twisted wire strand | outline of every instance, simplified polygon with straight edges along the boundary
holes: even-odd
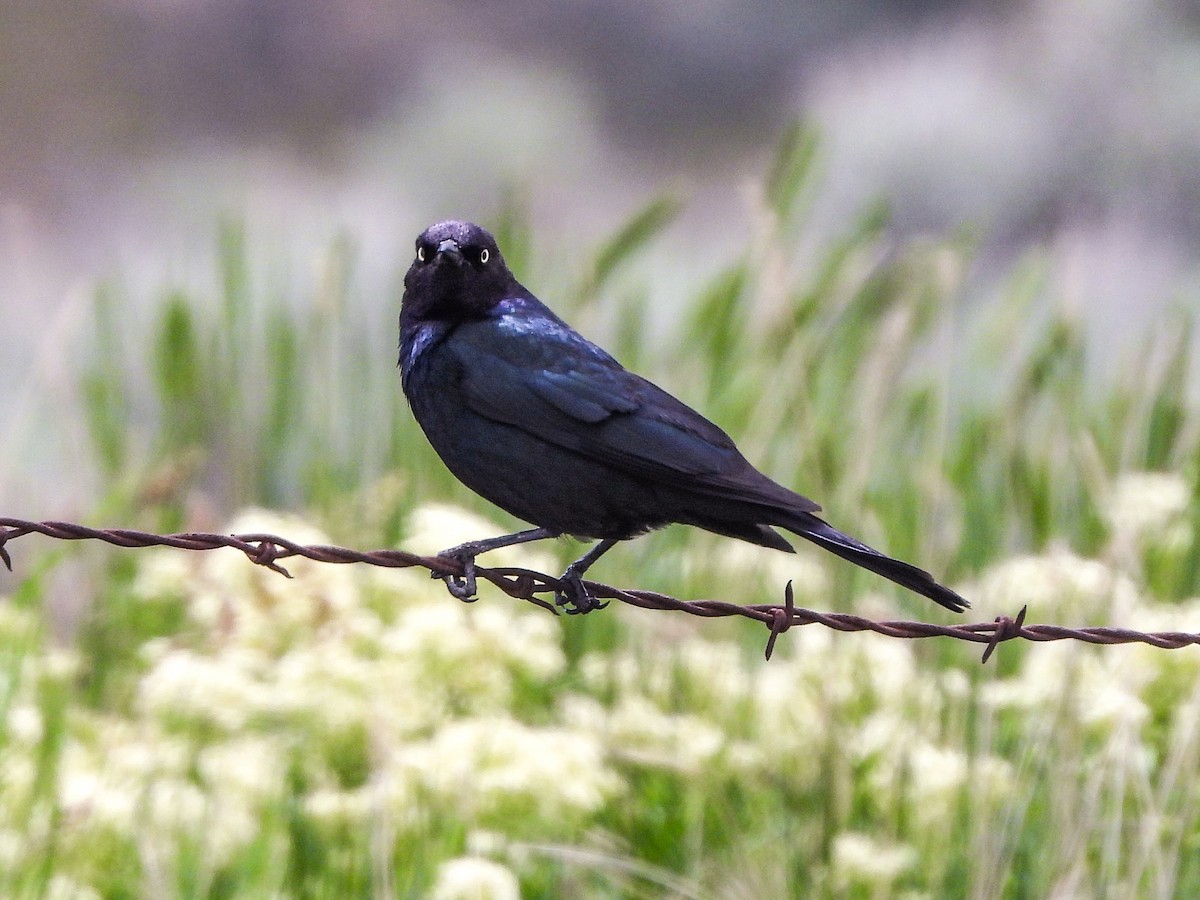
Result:
[[[910,621],[879,621],[844,613],[824,613],[795,606],[791,582],[786,585],[783,604],[740,604],[718,600],[684,600],[651,591],[617,588],[600,582],[584,581],[591,596],[651,610],[672,610],[706,618],[737,616],[759,621],[770,630],[765,652],[769,660],[779,636],[792,627],[817,624],[843,633],[868,631],[895,638],[910,639],[944,637],[986,645],[982,659],[985,664],[1000,643],[1016,639],[1038,642],[1072,640],[1102,645],[1141,643],[1166,650],[1200,645],[1200,632],[1147,632],[1111,627],[1072,628],[1050,624],[1026,624],[1024,607],[1015,617],[999,616],[992,622],[947,625]],[[199,533],[156,534],[128,529],[104,529],[60,521],[34,521],[0,517],[0,559],[11,572],[13,564],[6,545],[12,541],[33,533],[62,541],[97,540],[123,548],[168,547],[196,552],[230,547],[242,552],[252,562],[290,578],[290,573],[279,562],[294,556],[329,564],[359,563],[388,568],[424,567],[436,577],[463,576],[463,563],[453,558],[423,556],[396,549],[364,551],[332,545],[303,545],[277,535],[258,533],[236,534]],[[560,610],[539,595],[552,595],[564,587],[556,577],[524,568],[475,566],[475,574],[513,598],[530,602],[556,615]]]

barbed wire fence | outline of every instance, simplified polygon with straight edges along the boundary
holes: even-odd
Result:
[[[791,581],[785,587],[783,604],[744,604],[715,600],[683,600],[653,591],[622,589],[598,582],[583,581],[590,595],[601,600],[613,600],[643,609],[672,610],[706,618],[738,616],[761,622],[770,630],[764,654],[769,661],[779,636],[794,626],[819,625],[842,632],[870,632],[901,639],[944,637],[986,645],[980,662],[985,664],[1000,643],[1016,639],[1037,642],[1072,640],[1104,645],[1142,643],[1165,650],[1200,645],[1200,632],[1146,632],[1110,627],[1071,628],[1052,624],[1026,624],[1026,607],[1014,617],[998,616],[992,622],[946,625],[909,621],[879,621],[844,613],[823,613],[795,606]],[[465,575],[463,563],[449,557],[423,556],[396,549],[364,551],[332,545],[302,545],[280,536],[265,533],[223,534],[197,532],[158,534],[128,529],[103,529],[59,521],[34,521],[0,517],[0,561],[12,572],[13,566],[7,543],[34,533],[62,541],[98,540],[122,548],[166,547],[199,552],[227,548],[239,550],[252,562],[290,579],[291,575],[279,562],[295,556],[328,564],[360,563],[388,568],[422,567],[439,579]],[[563,589],[559,578],[525,568],[475,566],[475,578],[487,581],[509,596],[532,603],[556,615],[559,611],[554,604],[540,597]]]

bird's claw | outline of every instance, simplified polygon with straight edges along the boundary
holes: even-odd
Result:
[[[555,603],[569,615],[583,614],[606,607],[609,603],[599,601],[588,592],[579,573],[569,568],[560,579],[563,586],[555,591]]]
[[[432,572],[431,577],[443,581],[451,595],[463,602],[475,602],[478,598],[475,559],[476,548],[468,543],[437,553],[438,558],[453,559],[461,564],[463,568],[462,574]]]
[[[466,603],[472,603],[478,600],[475,574],[471,573],[463,577],[451,575],[440,575],[451,595]]]

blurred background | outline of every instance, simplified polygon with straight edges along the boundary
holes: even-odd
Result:
[[[407,236],[423,220],[450,210],[486,212],[505,182],[529,186],[541,226],[594,231],[647,189],[678,182],[690,192],[700,238],[715,245],[738,229],[737,185],[758,167],[782,126],[800,116],[817,123],[823,134],[822,216],[833,229],[867,200],[886,195],[906,231],[975,225],[988,245],[1003,248],[1038,239],[1100,247],[1081,269],[1100,263],[1146,294],[1187,265],[1200,233],[1200,8],[1188,0],[983,3],[923,0],[892,4],[822,0],[788,4],[581,2],[449,3],[432,15],[417,5],[352,2],[332,5],[244,0],[50,2],[13,0],[0,13],[0,157],[9,253],[24,239],[46,248],[66,272],[107,263],[115,250],[153,236],[168,264],[178,256],[170,240],[223,207],[336,211],[368,234],[386,224]],[[1136,247],[1126,258],[1113,259],[1112,245]]]
[[[397,313],[415,236],[434,220],[461,216],[491,228],[518,277],[582,331],[719,423],[762,470],[822,502],[837,527],[931,571],[972,601],[971,621],[1029,611],[1029,621],[1195,633],[1200,625],[1200,340],[1200,5],[1192,0],[943,0],[398,2],[277,0],[4,0],[0,27],[0,515],[165,531],[266,532],[302,542],[429,552],[521,526],[453,481],[411,420],[396,371]],[[29,897],[873,897],[1200,896],[1200,656],[1195,649],[1005,643],[985,667],[977,645],[791,629],[765,664],[761,626],[625,608],[558,618],[490,591],[464,606],[419,572],[287,562],[290,581],[228,553],[128,550],[30,537],[9,542],[13,573],[0,569],[0,896]],[[777,604],[789,583],[800,606],[890,620],[952,621],[924,600],[805,546],[792,556],[675,526],[621,545],[591,572],[597,580],[685,597]],[[568,540],[498,552],[496,560],[558,573],[580,550]]]
[[[1057,287],[1103,338],[1118,342],[1197,284],[1200,237],[1200,6],[1189,0],[1053,0],[753,3],[643,3],[626,0],[417,4],[154,0],[13,0],[0,7],[0,363],[9,374],[0,412],[10,451],[0,463],[0,491],[16,500],[29,493],[28,467],[46,459],[47,439],[32,439],[46,405],[64,403],[62,366],[77,344],[96,282],[120,273],[127,305],[167,284],[186,287],[212,280],[216,220],[232,216],[269,252],[285,293],[312,276],[310,259],[337,234],[353,242],[356,280],[381,331],[392,321],[413,236],[432,220],[453,215],[491,221],[514,195],[521,199],[542,255],[569,264],[646,200],[667,190],[683,201],[682,211],[643,274],[667,308],[739,249],[755,209],[751,196],[783,128],[798,118],[815,127],[820,143],[806,236],[838,234],[868,203],[884,200],[897,236],[967,234],[975,247],[966,301],[987,302],[999,274],[1032,246],[1045,249]],[[42,506],[66,501],[51,489],[37,498]]]
[[[357,1],[332,6],[270,1],[16,0],[0,7],[0,296],[5,313],[0,359],[10,376],[0,406],[9,453],[0,463],[0,490],[14,502],[72,506],[75,437],[46,433],[41,409],[72,406],[69,360],[93,347],[88,316],[97,284],[119,277],[121,314],[130,324],[168,288],[202,290],[214,281],[218,221],[237,222],[277,293],[297,299],[321,276],[319,259],[332,240],[345,240],[378,353],[383,356],[414,234],[439,217],[461,216],[492,224],[514,203],[524,211],[544,265],[521,274],[553,302],[554,275],[585,259],[595,243],[651,197],[670,192],[683,209],[640,273],[657,308],[666,312],[735,254],[754,223],[757,187],[782,130],[798,119],[815,128],[818,144],[804,230],[810,245],[842,232],[870,203],[885,202],[896,241],[959,234],[972,246],[963,304],[985,305],[1021,255],[1037,246],[1057,297],[1087,321],[1098,359],[1115,354],[1170,302],[1195,291],[1200,273],[1200,5],[1184,0],[856,2],[653,4],[614,0],[443,5],[434,15],[420,5]]]

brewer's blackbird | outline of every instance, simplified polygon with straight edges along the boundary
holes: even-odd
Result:
[[[623,368],[611,355],[579,335],[514,278],[489,232],[468,222],[446,221],[430,226],[416,240],[416,257],[406,275],[400,318],[400,365],[404,394],[432,446],[455,476],[481,496],[537,528],[454,547],[439,554],[460,561],[465,576],[445,579],[450,590],[464,600],[475,596],[474,558],[497,547],[564,535],[600,540],[591,550],[567,568],[555,601],[569,612],[585,612],[600,606],[583,587],[583,572],[617,542],[672,523],[683,523],[786,552],[794,549],[772,526],[781,527],[959,613],[970,604],[923,570],[891,558],[842,533],[815,515],[820,506],[757,472],[720,428],[657,386]]]

